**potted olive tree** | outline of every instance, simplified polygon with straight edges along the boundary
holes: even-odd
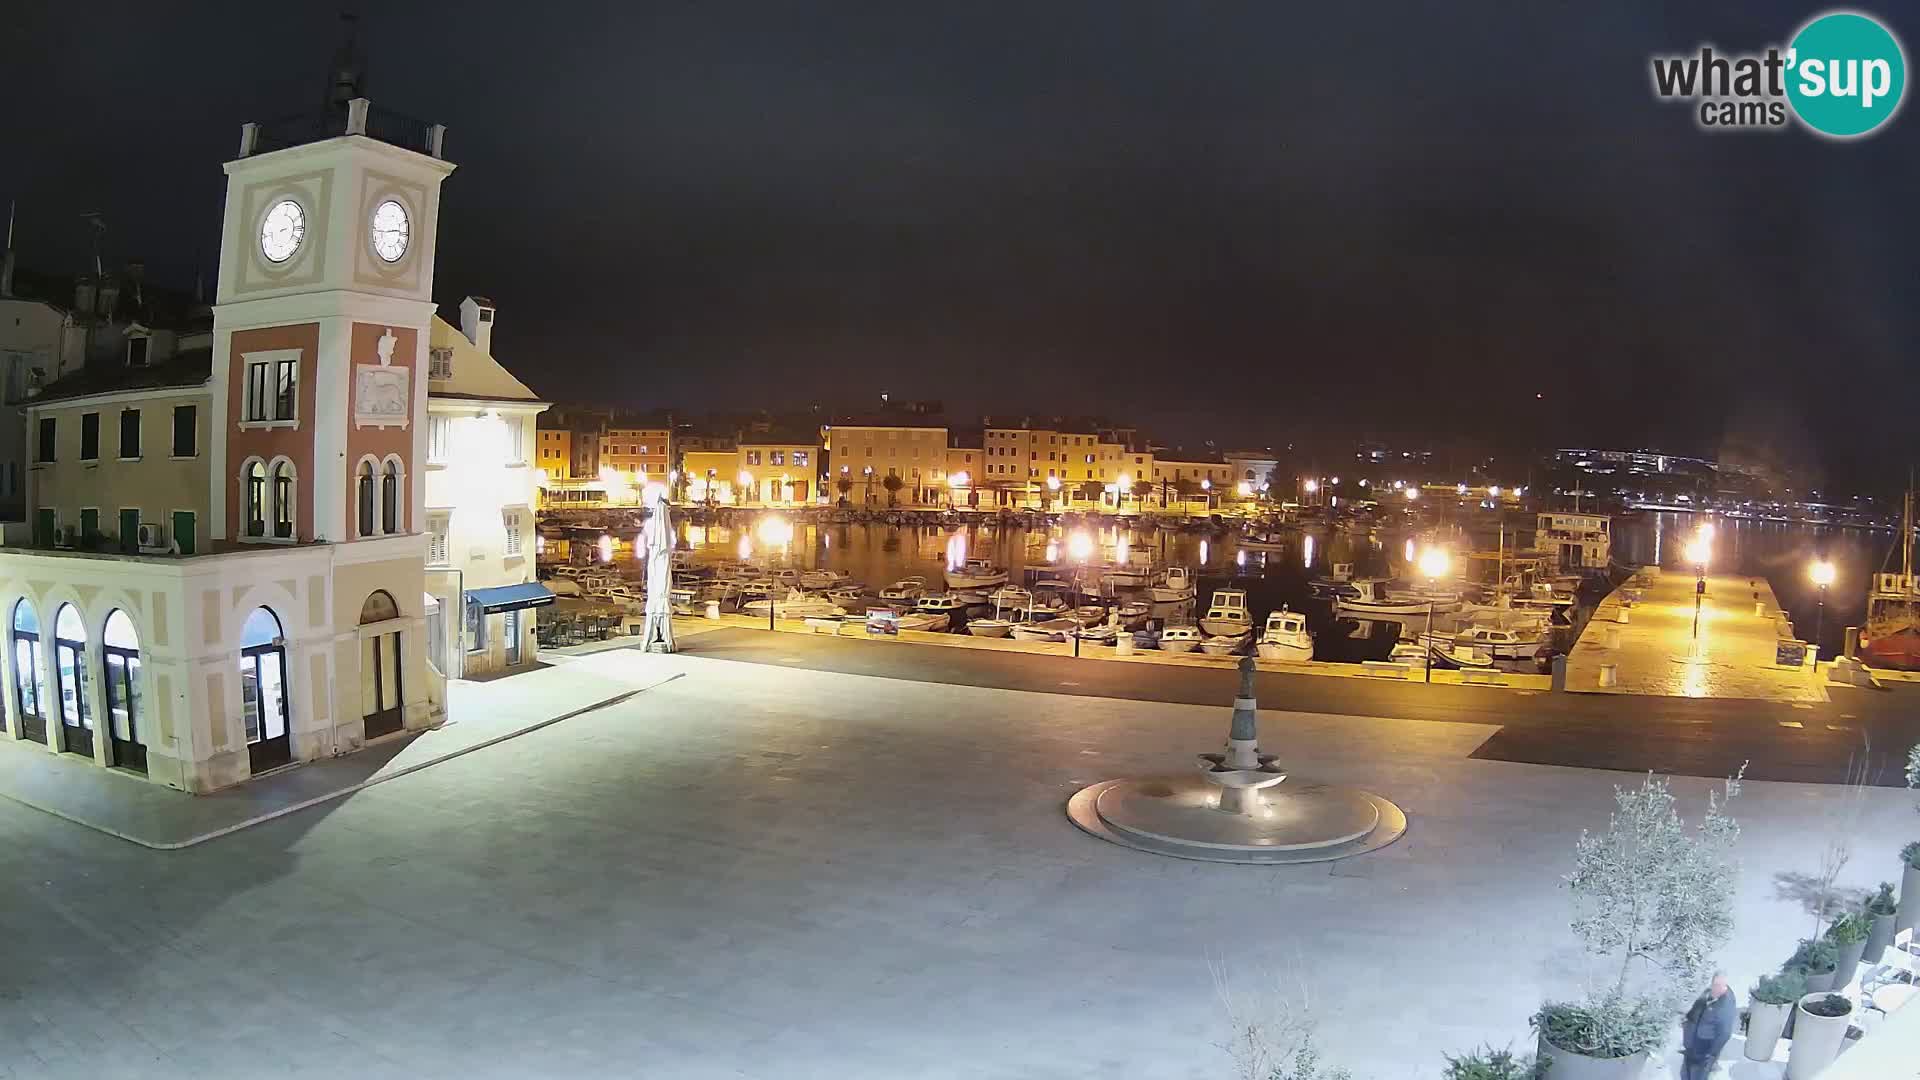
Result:
[[[1704,816],[1691,830],[1682,819],[1666,778],[1650,775],[1636,788],[1616,788],[1616,807],[1605,833],[1583,833],[1577,846],[1574,869],[1565,879],[1577,910],[1571,928],[1593,957],[1616,964],[1608,985],[1596,989],[1583,1001],[1549,1001],[1532,1018],[1548,1080],[1635,1080],[1650,1057],[1675,1027],[1678,1015],[1707,972],[1711,956],[1730,938],[1733,926],[1731,888],[1737,874],[1732,852],[1739,828],[1726,809],[1741,787],[1738,775],[1726,781],[1723,792],[1710,795]]]
[[[1775,976],[1762,976],[1750,992],[1748,1025],[1744,1053],[1749,1060],[1770,1061],[1795,1005],[1806,993],[1804,975],[1796,970],[1787,970]]]
[[[1848,912],[1838,917],[1827,930],[1826,937],[1836,948],[1836,968],[1832,988],[1840,988],[1851,984],[1865,949],[1870,927],[1869,921],[1863,912]]]
[[[1864,910],[1869,922],[1869,934],[1863,950],[1863,958],[1872,962],[1878,962],[1884,949],[1892,943],[1897,907],[1892,882],[1882,882],[1877,892],[1866,901]]]
[[[1796,1034],[1791,1044],[1786,1075],[1789,1080],[1811,1080],[1836,1059],[1848,1030],[1853,1009],[1852,1001],[1840,994],[1816,992],[1803,996],[1796,1008]]]

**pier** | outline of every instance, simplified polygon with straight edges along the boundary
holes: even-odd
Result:
[[[1765,578],[1709,573],[1696,610],[1696,577],[1686,573],[1663,573],[1656,567],[1640,571],[1598,605],[1568,658],[1566,689],[1578,692],[1680,697],[1752,699],[1792,703],[1827,702],[1829,697],[1809,651],[1799,664],[1780,665],[1780,644],[1796,640],[1792,625]]]

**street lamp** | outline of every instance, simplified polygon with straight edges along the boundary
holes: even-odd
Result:
[[[1046,487],[1049,493],[1044,501],[1043,512],[1050,512],[1052,499],[1057,496],[1061,489],[1060,477],[1051,475],[1046,478]]]
[[[1124,500],[1133,485],[1133,476],[1122,471],[1116,479],[1116,513],[1122,512],[1124,508]]]
[[[710,467],[707,471],[706,501],[711,510],[716,500],[717,469]]]
[[[1810,577],[1819,589],[1819,595],[1816,622],[1815,645],[1819,644],[1823,630],[1825,600],[1830,586],[1836,578],[1836,568],[1831,561],[1823,558],[1815,560],[1810,569]]]
[[[738,491],[736,497],[736,504],[741,505],[745,504],[747,494],[753,485],[753,478],[751,473],[743,469],[737,474]]]
[[[950,508],[955,506],[955,501],[958,497],[958,493],[969,482],[969,475],[964,471],[949,474],[949,483],[952,494],[950,494]]]
[[[1201,481],[1201,487],[1203,491],[1203,495],[1206,505],[1206,510],[1210,513],[1212,507],[1211,500],[1211,496],[1212,484],[1210,478],[1203,477]]]
[[[1420,572],[1429,581],[1429,607],[1426,633],[1423,637],[1428,651],[1427,657],[1425,681],[1430,684],[1433,665],[1435,606],[1438,581],[1448,573],[1450,568],[1450,557],[1444,548],[1430,547],[1421,553],[1418,565]]]
[[[1236,492],[1237,496],[1243,499],[1250,498],[1252,493],[1251,483],[1244,481],[1240,481],[1236,486]]]
[[[1710,526],[1703,526],[1685,548],[1685,556],[1695,569],[1696,577],[1696,601],[1692,629],[1692,639],[1697,649],[1699,623],[1705,588],[1705,572],[1711,556],[1711,535]]]
[[[1418,500],[1420,493],[1418,488],[1414,487],[1408,487],[1404,489],[1404,496],[1408,502],[1413,502]]]

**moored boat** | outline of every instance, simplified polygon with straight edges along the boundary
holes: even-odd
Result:
[[[1183,566],[1169,566],[1162,573],[1157,581],[1150,587],[1149,596],[1154,603],[1176,603],[1194,600],[1195,588],[1193,577],[1189,569]]]
[[[1161,631],[1157,645],[1162,651],[1176,653],[1190,652],[1199,646],[1206,636],[1198,627],[1187,625],[1166,627]]]
[[[1251,628],[1251,617],[1247,605],[1247,593],[1239,589],[1222,588],[1215,591],[1210,599],[1207,613],[1200,619],[1200,627],[1210,636],[1229,636],[1247,633]]]
[[[978,589],[991,588],[1006,584],[1008,577],[1007,570],[983,559],[967,559],[962,566],[945,570],[946,585],[952,589]]]
[[[1304,661],[1312,659],[1314,643],[1312,635],[1307,631],[1304,614],[1291,612],[1284,607],[1269,614],[1264,627],[1255,644],[1258,655],[1263,658],[1293,661]]]

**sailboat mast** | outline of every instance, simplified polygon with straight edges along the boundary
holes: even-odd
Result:
[[[1902,573],[1910,591],[1911,587],[1912,563],[1912,513],[1913,491],[1913,470],[1910,465],[1909,484],[1903,502],[1902,548],[1903,552],[1903,564]]]

